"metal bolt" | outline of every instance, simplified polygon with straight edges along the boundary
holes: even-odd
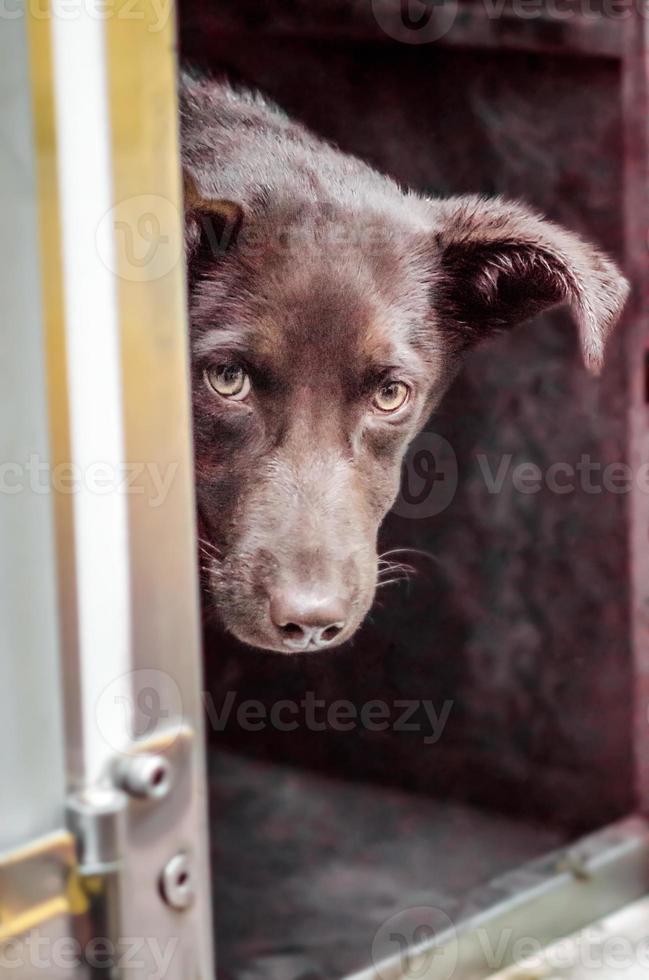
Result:
[[[165,756],[150,754],[141,754],[127,757],[119,761],[115,769],[115,777],[117,784],[131,796],[144,799],[163,799],[171,790],[173,771],[170,761]]]
[[[160,891],[165,902],[172,908],[178,910],[185,910],[191,906],[194,900],[194,888],[192,872],[188,856],[182,852],[170,860],[162,872],[160,879]]]

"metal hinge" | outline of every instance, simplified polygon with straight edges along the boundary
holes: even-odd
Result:
[[[66,804],[67,829],[35,841],[24,847],[0,856],[0,945],[8,943],[57,918],[70,918],[69,931],[74,934],[82,917],[93,934],[109,938],[114,937],[118,921],[119,880],[127,829],[128,812],[132,802],[139,801],[139,805],[159,805],[172,790],[175,772],[194,737],[191,728],[182,726],[173,732],[173,738],[165,732],[133,746],[132,752],[116,759],[103,786],[90,788],[71,795]],[[195,895],[190,857],[185,852],[170,856],[168,863],[160,869],[159,896],[173,910],[182,911],[190,907]]]
[[[0,949],[46,927],[52,920],[63,920],[62,934],[79,940],[79,951],[83,948],[82,937],[97,936],[111,940],[116,928],[117,888],[122,847],[123,822],[129,799],[123,791],[110,788],[92,789],[71,797],[67,805],[68,829],[37,840],[25,847],[0,856]],[[118,972],[95,969],[80,958],[84,977],[118,977]]]
[[[42,926],[51,920],[61,917],[77,918],[93,912],[105,891],[103,882],[118,871],[120,844],[120,824],[128,802],[125,794],[116,790],[99,790],[73,797],[68,804],[68,829],[39,839],[22,848],[0,855],[0,944],[4,944]]]

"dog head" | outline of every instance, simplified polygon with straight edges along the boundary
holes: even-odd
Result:
[[[628,286],[613,263],[596,249],[518,204],[472,197],[436,201],[403,194],[390,182],[368,170],[353,179],[375,183],[373,195],[321,200],[315,195],[258,194],[255,198],[215,197],[198,168],[187,172],[187,233],[189,260],[197,493],[203,562],[210,595],[225,627],[247,644],[286,653],[330,648],[351,638],[372,605],[379,572],[376,544],[378,528],[399,490],[401,462],[409,442],[426,422],[459,368],[464,350],[556,304],[567,303],[573,308],[586,364],[596,372],[601,364],[605,341],[624,304]]]

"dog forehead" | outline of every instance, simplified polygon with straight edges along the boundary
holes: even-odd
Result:
[[[334,249],[330,239],[316,243],[312,240],[299,249],[292,248],[273,255],[267,263],[259,254],[236,256],[220,281],[213,279],[202,284],[193,322],[200,336],[195,346],[196,353],[210,353],[219,347],[250,355],[276,375],[285,377],[308,368],[310,375],[343,374],[348,378],[362,374],[375,363],[388,365],[398,361],[398,352],[408,348],[427,311],[428,295],[418,296],[418,283],[411,280],[408,266],[383,250],[383,261],[377,265],[376,255],[362,247]]]
[[[257,343],[272,359],[279,359],[289,367],[307,361],[311,364],[328,364],[330,371],[337,365],[342,373],[355,374],[363,371],[371,361],[388,363],[408,337],[407,325],[403,322],[398,307],[392,307],[378,291],[359,276],[356,282],[321,270],[298,288],[282,292],[272,304],[257,337]]]

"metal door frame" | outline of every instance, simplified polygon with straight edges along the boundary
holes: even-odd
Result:
[[[56,555],[46,571],[36,551],[25,557],[26,572],[57,595],[58,620],[43,627],[50,644],[23,646],[19,634],[10,654],[14,663],[24,662],[26,688],[59,708],[65,767],[57,813],[45,837],[7,843],[13,850],[0,856],[0,941],[19,943],[41,935],[39,966],[27,957],[17,978],[43,969],[48,976],[159,976],[162,963],[166,980],[210,980],[214,978],[195,536],[181,188],[177,127],[174,7],[170,4],[48,2],[17,8],[12,30],[23,49],[15,84],[25,93],[31,72],[33,123],[32,182],[26,196],[33,213],[34,242],[21,258],[30,262],[32,309],[15,314],[22,322],[30,315],[37,360],[41,329],[50,444],[41,448],[49,490],[44,493]],[[56,937],[74,936],[83,955],[67,968],[46,960]],[[17,786],[7,754],[0,762],[0,782],[24,796],[27,809],[41,806],[29,787]],[[34,734],[37,718],[26,712],[3,742]],[[57,725],[49,722],[42,733],[44,767]],[[56,677],[44,674],[46,653],[63,678],[60,699]],[[25,491],[25,508],[35,507],[32,490]],[[38,782],[39,768],[32,765],[27,782]],[[40,602],[33,612],[35,624],[45,615]],[[31,449],[29,429],[19,449]]]
[[[15,568],[17,540],[25,546],[20,572],[30,575],[38,614],[32,622],[14,602],[1,608],[3,623],[11,621],[12,665],[24,657],[21,682],[52,732],[39,757],[50,773],[48,806],[32,787],[38,748],[23,739],[17,752],[0,760],[0,781],[16,790],[16,812],[43,813],[42,838],[25,826],[25,839],[0,840],[12,852],[0,856],[0,943],[38,929],[51,942],[70,933],[82,938],[138,939],[172,955],[165,974],[169,980],[205,980],[214,976],[211,922],[192,477],[180,186],[176,124],[173,10],[153,6],[135,11],[129,0],[118,0],[102,18],[88,7],[67,18],[56,1],[8,25],[17,46],[13,84],[25,81],[29,37],[36,152],[16,156],[14,192],[5,212],[8,230],[22,228],[24,238],[3,240],[11,317],[29,332],[30,346],[14,345],[4,366],[48,393],[50,471],[75,465],[83,475],[93,467],[143,466],[137,493],[103,495],[87,486],[19,497],[14,515],[42,530],[38,540],[8,536],[0,567],[5,579]],[[436,937],[428,980],[446,969],[438,951],[453,941],[464,975],[487,976],[493,964],[481,963],[475,937],[513,927],[552,942],[649,891],[649,832],[644,817],[638,815],[505,878],[478,895],[455,936]],[[626,178],[628,264],[637,290],[628,326],[631,461],[635,467],[646,462],[649,440],[647,377],[646,278],[649,178],[647,23],[637,10],[625,25],[624,98],[628,152]],[[638,492],[631,503],[636,681],[637,796],[640,814],[649,815],[648,705],[649,701],[649,501]],[[22,454],[35,444],[45,453],[44,404],[18,400],[28,387],[14,388],[21,413],[10,452]],[[40,298],[26,289],[17,260],[36,253],[36,225],[40,242]],[[357,975],[356,980],[404,977],[403,956]],[[106,976],[106,969],[87,963],[73,970],[47,968],[48,977]],[[13,711],[10,724],[27,739],[34,736],[34,715]],[[160,471],[172,472],[163,505],[158,501]],[[65,684],[59,701],[55,667],[60,657]],[[44,364],[38,365],[39,318],[43,326]],[[64,756],[66,778],[59,794],[57,768]],[[12,111],[27,111],[16,87]],[[135,975],[148,976],[157,964],[151,959]]]

